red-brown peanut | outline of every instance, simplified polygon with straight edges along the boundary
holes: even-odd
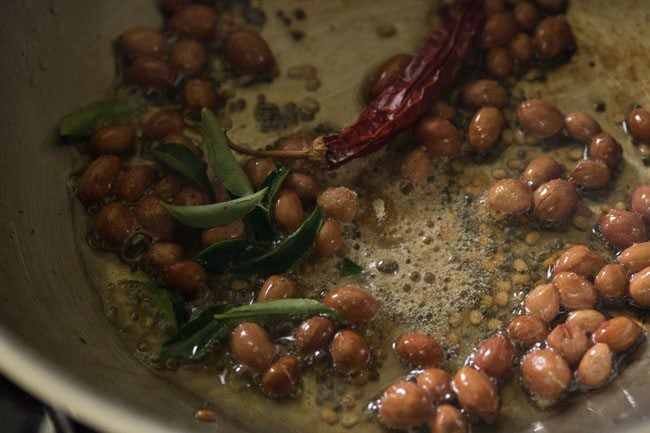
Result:
[[[650,307],[650,267],[646,267],[633,275],[630,280],[629,285],[629,294],[635,304],[646,309]]]
[[[552,283],[548,283],[546,284],[538,285],[525,296],[524,303],[527,314],[536,317],[546,323],[550,322],[552,320],[558,315],[560,306],[559,292],[556,286]]]
[[[82,201],[87,202],[95,202],[110,196],[122,166],[121,161],[118,157],[111,155],[103,155],[92,161],[82,175],[79,181],[79,195]]]
[[[522,174],[522,178],[529,184],[532,189],[535,189],[542,184],[551,180],[559,178],[562,174],[562,169],[555,159],[545,155],[541,155],[532,160],[527,166]]]
[[[611,245],[616,248],[622,249],[630,246],[635,243],[645,242],[647,233],[644,220],[637,214],[632,212],[613,209],[600,219],[600,232],[604,239]]]
[[[266,331],[260,325],[250,322],[245,322],[240,324],[232,331],[229,344],[231,353],[235,360],[243,365],[250,371],[255,374],[263,374],[271,365],[276,352],[276,348]]]
[[[559,292],[561,305],[566,308],[571,310],[592,308],[596,303],[598,299],[598,294],[592,283],[585,278],[573,272],[560,272],[555,274],[553,281]]]
[[[627,271],[623,265],[617,264],[607,264],[599,271],[594,280],[594,285],[600,296],[607,298],[622,298],[627,293],[628,285],[628,278]]]
[[[606,262],[604,258],[596,251],[584,245],[575,245],[564,250],[555,263],[553,270],[554,273],[567,272],[573,272],[587,278],[592,278],[605,266]]]
[[[264,373],[261,380],[261,387],[264,392],[271,397],[281,397],[291,394],[296,388],[300,379],[301,372],[299,360],[293,356],[288,355],[280,358],[271,365]]]
[[[497,144],[501,135],[502,126],[504,121],[501,111],[497,108],[488,106],[489,107],[482,107],[472,118],[468,127],[467,136],[471,148],[479,152],[486,152],[494,148]]]
[[[433,413],[433,405],[430,397],[423,389],[412,382],[402,381],[387,388],[380,400],[378,416],[381,422],[388,427],[393,429],[406,430],[424,423],[429,420]]]
[[[416,376],[416,383],[428,393],[432,399],[434,403],[440,403],[446,400],[452,396],[453,392],[451,384],[452,378],[450,374],[440,368],[428,368]]]
[[[577,369],[576,376],[583,385],[588,388],[596,388],[603,385],[611,375],[612,371],[612,362],[611,351],[607,344],[601,343],[597,343],[586,352],[582,358]]]
[[[568,218],[574,212],[578,200],[577,191],[574,184],[563,179],[554,179],[539,186],[533,193],[533,213],[535,217],[544,222],[559,222]]]
[[[295,282],[291,278],[279,275],[272,275],[266,279],[259,292],[257,298],[257,302],[264,302],[268,301],[292,298],[296,298],[300,295]]]
[[[514,349],[510,341],[504,335],[497,335],[486,340],[477,348],[474,359],[475,367],[487,375],[496,379],[501,379],[508,375],[511,371],[514,354]]]
[[[418,122],[414,130],[414,139],[416,144],[421,147],[425,148],[431,157],[450,157],[455,156],[460,152],[461,146],[461,142],[460,135],[456,127],[450,122],[442,118],[432,117],[426,117]]]
[[[601,312],[591,309],[583,309],[570,312],[567,317],[565,323],[586,333],[591,335],[606,319]]]
[[[545,324],[539,319],[533,316],[517,316],[509,323],[507,328],[510,338],[517,343],[526,346],[531,346],[537,343],[543,342],[548,332]]]
[[[629,318],[624,316],[618,316],[602,323],[594,332],[592,336],[594,343],[606,343],[613,352],[620,352],[629,349],[633,344],[637,342],[642,334],[641,328],[636,322]]]
[[[170,265],[164,269],[164,279],[166,284],[176,290],[183,295],[189,297],[196,295],[204,286],[207,280],[207,274],[201,265],[194,261],[188,260],[181,260]]]
[[[494,210],[508,214],[518,215],[524,213],[530,208],[532,200],[532,193],[527,183],[519,179],[503,179],[495,182],[490,188],[487,194],[487,204]]]
[[[352,324],[358,324],[367,322],[373,319],[378,312],[380,304],[369,292],[358,287],[352,286],[347,286],[334,289],[327,292],[323,299],[324,304],[338,313],[343,319]]]
[[[365,338],[356,332],[351,330],[346,329],[336,333],[332,340],[330,348],[330,352],[333,362],[335,368],[342,373],[347,374],[354,374],[364,369],[367,365],[370,359],[370,350],[367,342]]]
[[[564,395],[571,381],[571,372],[570,368],[564,359],[558,354],[551,350],[545,349],[538,349],[528,353],[522,358],[521,367],[522,381],[524,386],[540,406],[545,407],[555,403],[558,399]]]
[[[618,258],[618,262],[624,265],[630,273],[634,273],[646,267],[650,266],[650,241],[642,242],[631,246],[622,251]]]
[[[571,365],[576,365],[580,360],[582,356],[587,350],[590,344],[589,340],[585,332],[578,328],[565,324],[559,324],[550,332],[546,339],[547,345],[558,353]]]
[[[324,191],[318,198],[317,203],[322,206],[327,216],[341,222],[351,222],[357,214],[359,208],[358,197],[357,193],[345,187],[330,187]]]
[[[543,137],[549,137],[561,131],[564,125],[564,116],[555,106],[548,102],[540,99],[529,99],[522,102],[517,109],[517,117],[521,125],[525,131]]]
[[[297,347],[303,355],[307,355],[327,347],[332,339],[336,331],[335,323],[329,318],[318,316],[304,320],[296,329],[294,335]]]
[[[394,349],[398,357],[407,364],[416,365],[426,367],[440,366],[444,361],[444,353],[441,346],[436,339],[428,335],[419,333],[408,333],[400,336],[395,342]]]
[[[495,419],[499,412],[500,408],[500,399],[495,385],[482,373],[471,367],[462,367],[456,373],[453,380],[452,385],[461,406],[468,414],[485,422],[489,422]]]

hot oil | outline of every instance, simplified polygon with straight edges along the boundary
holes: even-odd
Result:
[[[636,90],[610,75],[613,68],[620,72],[627,62],[615,51],[580,36],[595,31],[580,3],[568,14],[579,43],[578,54],[566,65],[546,75],[546,82],[526,81],[510,88],[515,97],[505,115],[511,121],[518,97],[542,97],[554,102],[565,112],[576,110],[589,112],[624,145],[626,163],[613,188],[602,194],[582,198],[574,218],[561,226],[541,227],[527,217],[503,219],[489,213],[483,203],[486,188],[498,177],[518,177],[528,161],[543,153],[553,155],[570,170],[583,151],[578,143],[543,143],[519,133],[512,121],[499,150],[490,157],[479,159],[468,154],[454,161],[438,161],[427,184],[415,187],[404,186],[396,175],[397,163],[411,144],[407,133],[383,152],[322,177],[327,184],[347,185],[359,192],[363,206],[355,226],[345,227],[346,255],[365,269],[360,277],[340,277],[337,260],[305,263],[296,275],[306,294],[314,296],[336,285],[354,283],[369,289],[382,303],[380,315],[367,331],[373,348],[371,369],[355,378],[345,378],[332,370],[326,355],[306,363],[299,393],[293,397],[277,401],[264,397],[253,382],[222,355],[226,340],[203,362],[184,366],[161,362],[154,350],[170,333],[145,301],[118,280],[147,278],[139,268],[134,271],[111,254],[92,251],[86,245],[87,217],[81,208],[75,218],[79,243],[90,277],[102,296],[108,315],[135,356],[157,373],[193,392],[253,432],[333,432],[348,428],[367,433],[386,431],[376,420],[371,406],[386,387],[411,371],[397,361],[390,345],[399,334],[409,331],[427,332],[437,337],[447,350],[447,370],[455,371],[479,342],[505,327],[526,293],[539,281],[546,281],[549,264],[567,243],[585,243],[613,258],[613,254],[592,231],[602,212],[602,204],[626,203],[634,186],[648,181],[648,174],[617,120],[639,97]],[[281,101],[284,95],[317,97],[322,110],[313,123],[349,124],[361,107],[358,96],[359,80],[379,57],[378,46],[386,56],[417,45],[430,26],[419,11],[428,9],[428,2],[414,1],[407,6],[373,6],[368,20],[363,2],[342,13],[325,1],[304,4],[308,16],[328,16],[328,20],[311,21],[307,39],[301,46],[283,40],[285,29],[270,20],[265,32],[273,44],[280,65],[297,65],[309,57],[317,65],[322,86],[318,92],[303,94],[295,82],[280,75],[271,86],[237,89],[250,108],[261,91],[272,101]],[[475,431],[516,431],[552,427],[555,419],[574,423],[587,411],[593,415],[604,411],[602,393],[574,398],[557,408],[541,411],[529,401],[514,375],[501,388],[503,412],[495,427],[474,426]],[[261,281],[225,278],[214,281],[212,289],[191,304],[194,312],[217,301],[229,300],[239,304],[252,301]],[[278,137],[256,131],[251,109],[232,114],[232,136],[236,141],[263,144]],[[392,16],[398,29],[394,38],[376,40],[371,34],[381,16]],[[361,55],[332,49],[354,36]],[[615,380],[605,390],[627,392],[625,382]],[[332,24],[354,18],[359,27]],[[621,419],[637,410],[631,403],[620,415]],[[575,83],[599,82],[599,86],[585,87]],[[627,310],[642,321],[648,320],[633,309]],[[594,110],[597,102],[607,107],[604,112]],[[289,8],[289,4],[279,1],[278,8]],[[289,342],[283,337],[281,347],[286,349]],[[645,345],[640,348],[637,357],[643,356]],[[323,53],[312,57],[316,47]]]

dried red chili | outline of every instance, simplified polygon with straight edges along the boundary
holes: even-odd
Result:
[[[330,169],[338,167],[351,160],[377,151],[393,137],[411,126],[429,109],[431,105],[453,81],[464,63],[483,24],[484,16],[482,0],[463,0],[451,9],[443,26],[435,31],[404,71],[394,82],[375,98],[361,114],[355,123],[339,132],[315,139],[311,149],[303,151],[256,151],[231,144],[232,148],[243,153],[254,155],[307,158],[323,165]]]

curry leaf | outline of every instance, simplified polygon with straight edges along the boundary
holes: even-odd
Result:
[[[156,147],[153,151],[154,156],[169,167],[178,172],[189,179],[206,192],[212,202],[215,200],[215,193],[205,171],[203,163],[192,151],[185,146],[175,143],[165,143]]]
[[[72,113],[64,117],[58,124],[58,131],[61,137],[68,137],[83,138],[89,135],[98,128],[122,119],[132,116],[143,108],[144,104],[141,99],[133,97],[123,97],[110,102],[99,103],[88,106]]]
[[[269,188],[268,189],[267,193],[262,203],[262,205],[271,217],[273,214],[273,207],[276,196],[290,171],[287,168],[282,166],[267,175],[259,189]]]
[[[219,314],[228,310],[228,306],[223,305],[207,307],[198,317],[191,321],[181,328],[168,340],[161,347],[160,354],[166,358],[170,358],[189,361],[198,359],[207,353],[217,339],[227,328],[228,322],[214,319],[215,314]]]
[[[342,321],[341,317],[322,303],[312,299],[284,299],[241,306],[230,309],[224,305],[209,307],[200,313],[198,317],[179,329],[176,334],[163,344],[160,351],[162,356],[179,360],[190,361],[198,359],[207,353],[221,335],[233,326],[240,322],[274,316],[298,316],[322,314],[328,316],[337,321]]]
[[[191,227],[203,229],[224,225],[232,222],[243,217],[256,207],[262,200],[266,192],[266,188],[254,194],[225,202],[206,205],[192,206],[177,206],[165,204],[166,208],[177,220]]]
[[[312,213],[297,230],[274,248],[267,253],[259,257],[237,264],[230,270],[235,273],[242,274],[256,274],[265,275],[285,272],[289,269],[308,253],[314,244],[324,219],[324,210],[320,207],[316,207]]]
[[[248,231],[257,239],[268,242],[272,242],[278,238],[278,232],[274,229],[273,212],[275,198],[286,177],[289,172],[286,168],[280,167],[269,174],[262,183],[259,189],[268,188],[267,194],[260,205],[245,217]]]
[[[253,320],[262,317],[281,315],[315,315],[322,314],[328,316],[337,321],[342,322],[342,318],[334,311],[321,302],[311,299],[282,299],[255,303],[234,308],[225,312],[215,314],[214,318],[218,320],[238,321]]]
[[[208,158],[208,162],[214,175],[221,180],[228,191],[237,196],[241,197],[250,195],[254,192],[251,184],[245,173],[228,146],[228,140],[223,129],[219,124],[213,112],[209,108],[205,108],[201,111],[202,131],[204,143],[207,149]]]
[[[184,301],[177,293],[170,290],[164,286],[152,283],[133,280],[128,280],[120,282],[141,291],[142,295],[156,304],[158,308],[176,328],[180,326],[188,320],[188,312]]]
[[[343,276],[355,276],[363,272],[363,267],[362,267],[350,259],[346,257],[341,262],[339,266],[340,274]]]
[[[217,274],[235,263],[248,260],[254,257],[262,255],[268,251],[268,246],[263,243],[247,239],[231,239],[218,242],[201,251],[195,258],[206,270],[209,274]]]

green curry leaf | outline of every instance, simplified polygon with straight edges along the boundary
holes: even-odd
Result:
[[[201,112],[202,133],[208,156],[208,162],[214,175],[222,181],[227,190],[236,196],[242,197],[250,195],[254,192],[250,182],[243,170],[228,146],[228,140],[223,129],[219,124],[215,115],[210,109],[204,108]]]
[[[202,161],[189,149],[185,146],[175,143],[165,143],[156,147],[152,152],[155,157],[168,166],[192,181],[198,186],[205,191],[211,201],[215,201],[215,194],[207,175]]]
[[[144,104],[141,99],[134,97],[123,97],[113,101],[94,104],[81,109],[66,116],[60,121],[57,128],[60,136],[65,137],[83,138],[88,136],[98,128],[117,121],[121,119],[131,117],[143,108]]]
[[[266,193],[266,188],[256,193],[243,197],[225,202],[206,205],[192,206],[177,206],[165,204],[166,209],[180,222],[194,228],[204,229],[224,225],[232,222],[243,217],[255,208],[262,200]]]
[[[188,318],[188,313],[185,302],[177,293],[170,290],[167,287],[149,282],[145,282],[134,280],[125,280],[120,284],[126,284],[140,291],[144,297],[155,303],[157,307],[174,326],[176,328],[184,324]]]
[[[326,315],[337,321],[342,322],[343,320],[339,315],[324,304],[316,300],[310,299],[281,299],[272,301],[260,302],[234,308],[225,312],[215,314],[215,319],[220,320],[239,321],[250,320],[254,320],[261,317],[265,317],[281,315]]]
[[[363,272],[363,267],[362,267],[350,259],[346,257],[339,263],[339,271],[342,276],[354,276],[358,275]]]
[[[268,245],[260,242],[247,239],[231,239],[215,243],[202,251],[194,259],[203,266],[209,274],[218,274],[234,264],[235,263],[248,260],[255,257],[265,254],[269,249]]]
[[[314,244],[324,219],[324,210],[320,207],[316,207],[312,213],[296,231],[264,255],[236,264],[230,269],[233,273],[249,275],[255,274],[266,275],[280,273],[287,271],[308,253]]]

